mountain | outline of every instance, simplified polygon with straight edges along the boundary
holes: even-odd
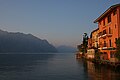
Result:
[[[2,53],[17,52],[25,52],[30,53],[28,52],[32,53],[36,53],[45,52],[43,53],[52,52],[57,52],[57,50],[53,45],[49,44],[50,43],[46,40],[42,40],[36,37],[31,34],[26,34],[18,32],[17,33],[9,32],[1,30],[0,31],[0,52]]]
[[[58,52],[66,53],[71,52],[69,53],[74,52],[77,50],[77,49],[73,47],[64,45],[60,45],[62,46],[57,47]]]

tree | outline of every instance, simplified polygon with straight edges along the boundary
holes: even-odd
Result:
[[[81,45],[77,45],[77,48],[80,52],[82,47]]]
[[[84,53],[88,52],[87,51],[88,40],[88,36],[87,33],[84,33],[83,38],[83,43]]]
[[[95,59],[100,60],[100,57],[101,55],[103,53],[98,50],[96,51],[94,57],[95,55]]]
[[[116,51],[115,55],[118,60],[120,60],[120,38],[118,38],[115,43],[116,43]]]
[[[82,43],[81,45],[77,45],[77,49],[81,52],[84,52],[83,45]]]

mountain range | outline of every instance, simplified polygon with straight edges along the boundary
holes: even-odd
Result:
[[[31,34],[26,34],[18,32],[14,33],[13,32],[9,32],[1,30],[0,31],[0,53],[7,53],[16,52],[31,53],[42,53],[40,52],[44,53],[53,52],[57,52],[57,49],[51,44],[46,40],[43,40]]]

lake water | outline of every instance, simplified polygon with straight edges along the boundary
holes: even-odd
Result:
[[[120,73],[111,69],[106,67],[102,67],[94,64],[88,61],[80,60],[76,60],[74,54],[62,54],[56,53],[58,54],[0,54],[0,80],[120,80]]]

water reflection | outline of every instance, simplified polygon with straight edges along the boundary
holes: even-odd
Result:
[[[78,60],[78,61],[81,65],[81,61],[83,62],[84,70],[87,74],[88,72],[88,76],[90,80],[120,80],[120,72],[116,71],[113,69],[112,69],[108,66],[103,66],[96,64],[93,63],[89,61],[87,61],[83,59],[81,60]]]
[[[42,69],[44,68],[41,68],[45,66],[42,66],[47,64],[49,60],[47,60],[51,58],[55,55],[53,54],[0,54],[0,80],[33,80],[35,79],[35,75],[37,75],[33,73],[35,72],[37,66],[39,65],[39,68]],[[40,73],[42,73],[41,71]]]
[[[76,61],[76,60],[73,56],[75,55],[71,54],[6,54],[0,54],[0,80],[120,80],[120,73],[118,72],[116,72],[108,67],[97,65],[94,64],[90,62],[83,59],[83,60],[81,59]]]

